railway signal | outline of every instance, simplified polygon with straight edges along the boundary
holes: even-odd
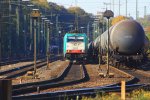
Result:
[[[33,9],[31,13],[31,16],[35,19],[36,19],[41,16],[39,9]]]
[[[33,18],[34,22],[34,72],[33,76],[35,79],[36,74],[35,76],[36,72],[36,32],[37,24],[37,20],[41,15],[39,9],[33,9],[31,13],[31,17]]]
[[[110,39],[109,32],[109,19],[112,17],[114,17],[114,13],[110,10],[106,10],[104,13],[103,17],[106,17],[108,21],[108,33],[107,42],[108,40],[107,47],[107,71],[106,76],[109,77],[109,41],[110,43],[109,39],[110,41],[109,37]]]

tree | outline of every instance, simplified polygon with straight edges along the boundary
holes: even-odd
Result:
[[[139,22],[141,23],[143,27],[149,27],[150,25],[150,15],[148,15],[143,18],[139,18],[138,21]]]
[[[31,0],[32,3],[40,6],[45,8],[49,8],[49,4],[48,4],[47,0]]]
[[[145,32],[150,34],[150,26],[149,26],[145,28]]]
[[[114,25],[119,22],[123,20],[129,19],[124,16],[120,16],[122,15],[118,16],[112,19],[112,23],[110,24]]]
[[[70,7],[69,9],[68,7],[68,12],[71,13],[77,13],[79,15],[87,15],[87,14],[84,10],[79,7]]]

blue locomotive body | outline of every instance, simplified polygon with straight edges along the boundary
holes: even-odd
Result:
[[[64,37],[64,44],[63,49],[64,57],[71,60],[74,60],[86,58],[88,46],[88,39],[85,33],[66,33]]]

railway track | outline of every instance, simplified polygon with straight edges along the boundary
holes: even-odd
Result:
[[[149,74],[150,70],[150,61],[149,60],[143,63],[139,64],[132,63],[130,66],[130,64],[126,66],[124,66],[118,67],[118,70],[125,72],[125,73],[130,75],[134,77],[135,78],[131,81],[127,83],[130,84],[147,84],[145,85],[150,84],[150,72]],[[112,66],[114,66],[113,64]]]
[[[10,64],[14,64],[20,62],[30,61],[33,60],[33,57],[27,57],[29,58],[19,59],[9,61],[9,59],[4,59],[7,61],[3,62],[5,61],[1,62],[0,61],[0,66],[9,65]],[[39,57],[36,58],[38,59],[43,59],[45,57],[41,56]]]
[[[20,100],[22,98],[27,98],[29,100],[33,99],[31,100],[42,100],[57,99],[62,98],[62,99],[66,98],[66,94],[68,98],[76,98],[78,96],[80,97],[84,95],[95,95],[97,93],[96,91],[102,92],[100,91],[107,92],[119,92],[121,87],[120,88],[120,84],[116,83],[118,84],[112,84],[105,86],[89,88],[76,89],[70,90],[66,90],[53,92],[39,93],[37,95],[34,91],[37,91],[37,86],[36,86],[33,92],[36,94],[29,94],[22,96],[23,95],[14,94],[14,100]],[[131,76],[132,76],[136,77],[131,79],[133,80],[128,81],[127,84],[126,89],[127,91],[131,91],[135,89],[143,87],[147,89],[150,85],[147,83],[150,83],[149,78],[150,80],[150,78],[144,70],[134,69],[125,69],[121,68],[123,69],[117,69],[121,71],[122,71],[127,74]],[[68,82],[74,78],[72,77],[76,77],[78,76],[75,72],[75,70],[78,70],[77,74],[78,73],[80,72],[79,69],[81,68],[74,67],[77,69],[71,69],[71,67],[67,73],[67,74],[64,79],[60,81],[60,80],[55,83],[50,84],[42,87],[39,86],[40,90],[44,90],[44,89],[56,87],[67,86],[70,84],[73,84],[74,82],[72,83]],[[34,88],[30,88],[31,91]],[[74,76],[71,76],[72,75]],[[83,82],[83,79],[82,80]]]
[[[132,84],[136,84],[134,83],[139,84],[150,84],[150,74],[142,70],[134,69],[129,69],[131,68],[127,69],[122,68],[119,70],[121,70],[135,77],[134,82],[133,80]]]
[[[28,71],[33,70],[34,64],[30,64],[30,65],[23,66],[16,68],[4,71],[0,72],[1,78],[2,79],[15,78],[16,77],[24,74]],[[37,64],[37,68],[41,67],[42,66],[46,65],[46,61],[43,60],[43,61],[38,62]]]
[[[150,64],[149,60],[145,62],[141,64],[136,64],[128,65],[123,67],[119,67],[118,71],[119,70],[120,70],[134,77],[134,79],[130,82],[128,83],[131,84],[147,84],[145,85],[150,84],[150,72],[149,74],[150,70],[150,66],[149,68]]]
[[[4,71],[0,72],[0,75],[1,79],[7,79],[12,78],[16,78],[16,77],[24,74],[28,71],[30,71],[34,69],[34,64],[28,64],[30,65],[22,66],[17,68],[11,69]],[[46,59],[44,59],[39,62],[37,62],[37,68],[39,68],[46,65],[48,63],[44,60]],[[55,58],[51,58],[51,61],[54,61],[60,58],[53,57]]]
[[[29,82],[29,84],[15,85],[13,87],[13,94],[14,96],[17,95],[25,94],[30,93],[37,92],[38,88],[41,92],[41,90],[45,90],[45,89],[57,87],[66,86],[79,83],[87,80],[88,78],[88,76],[85,68],[84,65],[75,65],[71,63],[70,63],[68,67],[63,71],[65,72],[62,72],[61,76],[55,79],[49,80],[38,82],[34,82],[30,84]]]
[[[32,100],[42,100],[57,99],[66,99],[64,98],[76,99],[76,97],[81,98],[83,97],[81,96],[90,96],[88,95],[92,96],[97,94],[97,92],[118,92],[122,91],[119,89],[121,89],[120,84],[116,83],[118,84],[112,84],[105,86],[96,87],[88,88],[77,89],[67,90],[52,92],[41,93],[35,94],[30,94],[18,96],[13,96],[14,100],[19,100],[23,99],[27,100],[25,99]],[[127,82],[126,89],[127,91],[131,91],[138,88],[149,88],[150,85],[144,84],[143,84],[144,82],[142,81],[142,84],[132,84],[135,83],[135,79],[133,78],[132,80],[128,80],[131,82]],[[122,73],[122,71],[127,74],[131,76],[134,76],[136,78],[135,76],[138,74],[132,74],[128,72],[121,69],[122,70],[118,69],[116,70],[120,70]],[[116,69],[115,67],[114,71]],[[134,69],[133,71],[135,71]]]
[[[88,96],[92,97],[92,96],[94,97],[98,94],[96,93],[101,93],[103,94],[105,92],[119,92],[121,91],[121,87],[119,86],[105,86],[103,87],[86,88],[78,89],[71,90],[67,90],[61,91],[51,92],[36,94],[25,95],[19,96],[13,96],[13,100],[66,100],[66,97],[69,100],[78,100],[82,99],[83,96]],[[126,90],[128,91],[138,88],[143,87],[143,85],[138,85],[138,84],[136,85],[128,85],[126,86]]]

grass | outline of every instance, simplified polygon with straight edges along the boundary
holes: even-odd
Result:
[[[150,100],[150,91],[145,91],[141,89],[137,90],[136,90],[131,93],[127,95],[126,94],[126,99],[129,100]],[[115,93],[110,94],[102,93],[96,93],[98,94],[94,97],[82,97],[82,100],[121,100],[121,96],[119,94]]]
[[[150,91],[145,91],[140,89],[140,90],[133,91],[131,95],[132,100],[150,100]]]
[[[147,33],[146,35],[150,41],[150,33]]]
[[[109,94],[100,94],[98,93],[94,98],[92,97],[83,97],[82,100],[121,100],[119,95],[115,93]]]

